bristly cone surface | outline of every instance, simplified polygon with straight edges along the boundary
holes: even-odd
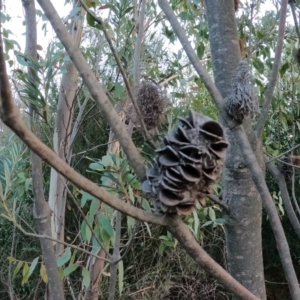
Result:
[[[243,119],[248,116],[252,119],[257,111],[258,106],[253,84],[253,80],[247,61],[241,60],[237,68],[237,74],[233,81],[232,86],[231,92],[226,102],[226,106],[225,107],[228,115],[238,123],[242,123]]]
[[[164,95],[159,86],[153,82],[148,80],[143,82],[140,87],[137,94],[137,101],[139,106],[146,126],[148,130],[154,129],[161,123],[163,112],[165,108],[165,100]]]
[[[191,214],[196,204],[196,201],[202,202],[205,198],[205,194],[210,194],[212,186],[220,175],[226,154],[226,148],[229,146],[225,139],[224,131],[220,124],[205,116],[192,110],[191,109],[187,118],[180,118],[181,123],[170,133],[164,139],[164,147],[156,151],[156,156],[154,160],[154,166],[147,169],[147,180],[143,182],[142,188],[146,192],[151,192],[155,210],[162,213],[179,213],[185,215]]]

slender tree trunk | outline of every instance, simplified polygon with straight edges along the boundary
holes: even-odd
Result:
[[[67,72],[62,77],[57,108],[56,122],[53,140],[53,144],[54,150],[65,162],[70,163],[68,160],[71,156],[70,138],[73,122],[73,103],[77,89],[78,72],[72,62],[68,62],[66,65]],[[66,205],[66,179],[61,176],[52,167],[51,172],[49,198],[49,205],[53,212],[51,220],[52,233],[53,237],[64,242],[65,203]],[[73,25],[71,29],[71,35],[77,46],[79,46],[81,41],[84,18],[78,18],[73,20]],[[56,253],[60,255],[63,251],[63,244],[56,244]],[[73,2],[75,7],[77,5],[78,1],[74,0]],[[85,11],[81,8],[81,15],[82,17]]]
[[[45,198],[43,187],[43,180],[42,159],[35,153],[31,151],[32,178],[34,199],[34,216],[38,229],[39,234],[42,235],[51,236],[51,227],[50,218],[51,212]],[[46,239],[40,239],[43,257],[49,280],[50,289],[53,299],[62,300],[64,299],[62,284],[60,280],[56,262],[56,258],[52,242]],[[26,55],[29,55],[33,59],[37,60],[37,42],[36,19],[35,0],[22,0],[25,12],[26,22]],[[32,129],[38,137],[39,135],[38,120],[35,116],[35,113],[32,106],[30,106],[30,120]],[[37,75],[33,69],[28,66],[28,78],[33,84]],[[34,83],[38,86],[38,81]]]
[[[224,202],[228,204],[230,209],[230,213],[225,215],[225,221],[227,255],[229,270],[232,276],[234,277],[248,289],[261,299],[266,299],[266,294],[264,280],[262,252],[261,227],[262,205],[260,197],[252,180],[248,169],[243,162],[244,160],[236,140],[232,136],[231,132],[227,130],[228,139],[230,143],[230,147],[227,152],[227,156],[223,172],[222,194]],[[236,72],[236,68],[240,58],[239,42],[237,32],[234,12],[233,1],[206,0],[209,30],[210,44],[212,56],[213,68],[215,81],[218,88],[223,97],[227,97],[231,87],[231,81]],[[245,122],[243,125],[261,166],[263,166],[262,142],[256,138],[250,122]]]

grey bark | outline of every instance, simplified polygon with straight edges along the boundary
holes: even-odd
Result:
[[[38,229],[39,234],[50,236],[51,234],[51,227],[50,218],[51,212],[45,198],[43,188],[43,180],[42,159],[37,154],[32,151],[31,154],[32,178],[34,199],[34,216]],[[46,239],[40,239],[43,257],[45,264],[49,281],[50,291],[54,299],[60,300],[64,299],[62,284],[60,280],[53,246],[51,241]],[[30,56],[34,59],[37,59],[37,45],[36,16],[35,4],[34,0],[21,0],[25,10],[26,26],[26,54]],[[37,126],[35,124],[35,118],[33,109],[30,106],[31,122],[32,130],[38,134]],[[34,70],[28,66],[28,77],[33,82],[36,75]]]
[[[261,240],[261,217],[262,205],[261,200],[254,183],[251,179],[250,172],[244,163],[244,159],[240,150],[239,145],[231,132],[227,130],[228,139],[230,143],[230,147],[227,152],[227,156],[223,171],[222,185],[223,191],[223,201],[229,206],[230,214],[225,213],[225,225],[228,266],[231,274],[234,277],[253,293],[261,299],[266,299],[266,294],[264,280]],[[213,0],[206,1],[210,43],[212,58],[215,82],[224,99],[227,97],[231,87],[231,81],[235,73],[237,65],[240,59],[240,55],[239,44],[234,13],[233,2]],[[254,151],[262,163],[262,151],[261,142],[256,138],[251,126],[251,122],[245,122],[244,127]]]
[[[70,137],[72,129],[73,109],[73,103],[77,89],[78,73],[72,62],[67,62],[66,65],[67,73],[63,74],[60,87],[54,135],[53,141],[54,149],[61,159],[70,164],[68,160],[71,156]],[[60,176],[56,170],[52,168],[51,170],[51,174],[49,198],[49,205],[53,212],[52,219],[52,231],[53,237],[64,242],[65,205],[66,203],[66,179]],[[80,13],[81,17],[73,20],[73,24],[71,28],[71,34],[75,45],[78,46],[80,45],[83,27],[84,16],[84,11],[82,8]],[[63,244],[56,243],[56,253],[61,254],[64,248]],[[73,1],[73,6],[76,7],[78,0]]]

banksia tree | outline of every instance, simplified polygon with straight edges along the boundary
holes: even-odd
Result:
[[[164,147],[156,151],[156,155],[153,167],[147,170],[147,179],[143,184],[143,190],[151,193],[154,201],[154,206],[156,211],[164,213],[174,213],[178,212],[184,215],[190,214],[196,205],[196,201],[202,202],[205,198],[205,195],[210,194],[212,186],[215,183],[221,172],[228,144],[225,140],[224,133],[220,124],[205,116],[190,109],[189,115],[186,119],[180,118],[181,124],[174,130],[164,138]]]
[[[237,68],[237,74],[233,81],[232,85],[232,89],[230,94],[226,102],[226,110],[229,116],[237,122],[242,123],[243,119],[248,116],[251,118],[253,118],[257,110],[257,101],[252,81],[253,81],[252,76],[251,76],[248,63],[242,59],[239,64]]]
[[[165,106],[165,100],[164,95],[160,87],[156,84],[150,81],[144,81],[139,89],[137,93],[137,101],[139,106],[146,126],[148,130],[155,129],[161,122],[163,118],[163,113]]]

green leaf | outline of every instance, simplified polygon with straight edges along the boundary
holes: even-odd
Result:
[[[89,243],[92,235],[91,232],[91,231],[85,220],[84,220],[81,225],[81,226],[80,230],[81,234],[82,237],[85,242]]]
[[[120,99],[123,98],[124,94],[125,96],[125,91],[123,86],[120,84],[122,83],[116,82],[115,85],[114,93],[113,94],[114,98]]]
[[[197,235],[199,228],[200,224],[198,216],[196,210],[193,210],[193,214],[194,226],[194,234]]]
[[[142,198],[142,205],[143,209],[149,212],[151,212],[151,208],[148,201],[144,198]]]
[[[212,221],[215,221],[216,219],[216,217],[215,210],[211,208],[209,208],[209,216]]]
[[[71,265],[66,268],[65,268],[63,272],[64,276],[67,276],[73,272],[78,268],[78,265],[76,264],[72,264],[74,265]]]
[[[258,72],[262,74],[264,71],[264,65],[261,61],[260,59],[256,58],[254,58],[253,61],[253,66],[256,68]]]
[[[162,242],[159,246],[159,250],[158,251],[160,255],[162,255],[164,251],[165,247],[165,246]]]
[[[204,223],[201,227],[205,227],[210,225],[214,222],[212,221],[208,221]]]
[[[283,77],[286,72],[289,68],[290,66],[289,62],[286,62],[286,63],[282,65],[279,72],[280,72],[281,77]]]
[[[79,6],[75,6],[71,11],[69,14],[70,19],[72,17],[73,17],[79,13],[81,9]]]
[[[178,14],[178,16],[181,20],[185,21],[188,20],[192,20],[194,17],[191,13],[187,12],[182,12]]]
[[[90,284],[90,274],[88,270],[89,269],[87,269],[84,267],[82,267],[82,274],[83,280],[83,284],[85,288],[88,288]]]
[[[43,281],[46,283],[48,282],[48,277],[45,266],[42,262],[40,270],[40,275]]]
[[[14,278],[18,273],[22,267],[24,263],[24,261],[19,261],[15,269],[14,270],[12,278],[14,279]]]
[[[102,227],[109,236],[112,237],[114,236],[114,231],[110,221],[109,221],[103,213],[101,213],[99,219],[100,223]]]
[[[23,267],[22,274],[23,278],[22,279],[21,285],[23,285],[28,281],[28,277],[29,267],[28,263],[25,262]]]
[[[81,191],[82,195],[81,201],[81,205],[79,206],[83,207],[84,207],[84,206],[88,200],[92,200],[96,198],[95,197],[84,191]]]
[[[28,274],[28,278],[30,277],[34,270],[38,262],[39,258],[40,257],[36,257],[32,262],[30,266]]]
[[[71,251],[70,247],[67,247],[64,252],[62,256],[60,256],[57,260],[57,266],[60,267],[62,266],[70,260],[71,256]]]
[[[104,170],[103,165],[102,165],[98,163],[91,163],[89,166],[90,169],[98,171],[102,171]]]
[[[201,42],[198,46],[197,49],[197,55],[199,59],[202,59],[203,55],[204,55],[205,47],[204,43]]]

